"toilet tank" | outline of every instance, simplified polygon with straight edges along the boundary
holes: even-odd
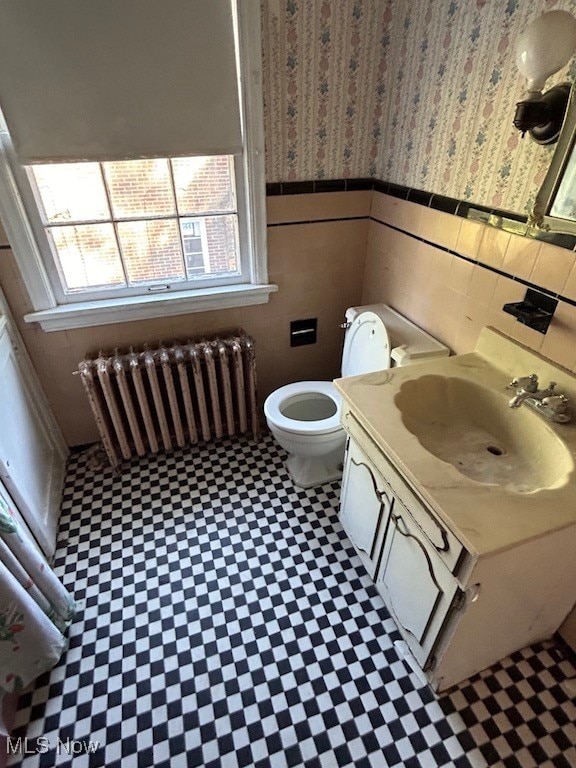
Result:
[[[387,349],[383,350],[378,366],[372,367],[372,371],[392,366],[400,366],[420,361],[428,358],[449,356],[450,350],[446,346],[390,307],[384,304],[374,304],[364,306],[348,308],[346,312],[346,321],[352,325],[362,312],[370,312],[378,316],[381,320],[385,329],[381,334],[383,346],[389,346],[389,360]],[[342,375],[347,376],[368,371],[365,366],[363,370],[353,371],[354,365],[350,366],[350,345],[345,342],[342,365]],[[359,333],[356,337],[362,341],[362,337]],[[348,335],[353,325],[346,330]]]

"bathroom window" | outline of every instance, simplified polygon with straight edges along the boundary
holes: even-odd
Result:
[[[28,168],[28,177],[35,194],[47,247],[52,263],[48,262],[59,298],[63,303],[78,296],[98,300],[106,295],[127,296],[146,292],[168,292],[201,285],[225,285],[243,280],[239,245],[241,226],[239,222],[234,156],[210,156],[168,159],[155,159],[94,163],[76,163],[32,166]]]
[[[182,23],[175,15],[157,16],[155,6],[147,6],[148,19],[132,28],[131,5],[118,14],[107,6],[92,5],[90,13],[113,28],[122,22],[134,35],[129,59],[150,70],[150,77],[142,77],[137,67],[125,68],[126,51],[117,46],[101,57],[99,48],[90,47],[92,58],[82,72],[92,81],[96,102],[101,95],[102,69],[110,70],[109,56],[114,55],[124,77],[110,78],[111,87],[95,110],[73,66],[52,73],[51,101],[27,98],[28,90],[20,88],[21,68],[28,60],[24,55],[10,77],[5,72],[0,83],[13,98],[5,98],[6,122],[0,113],[0,213],[34,310],[24,317],[29,322],[39,322],[44,330],[59,330],[263,303],[277,287],[268,283],[266,236],[263,116],[261,79],[260,0],[218,0],[218,13],[197,16],[199,5],[182,2],[181,12],[201,27],[219,24],[222,35],[233,28],[233,77],[227,79],[228,89],[217,87],[225,58],[208,31],[195,30],[197,44],[204,52],[195,63],[207,71],[197,79],[197,98],[181,99],[182,88],[189,89],[190,62],[171,55],[171,51],[198,50],[167,45],[163,40],[181,39]],[[65,60],[59,48],[67,48],[69,38],[49,12],[43,17],[59,55],[32,62],[32,78]],[[159,77],[143,40],[148,40],[171,72],[171,89]],[[74,7],[72,22],[77,35],[91,34],[82,12]],[[13,23],[21,23],[17,37],[6,34],[5,41],[27,36],[29,26],[14,5]],[[133,88],[122,91],[128,81],[138,93],[152,93],[154,98],[134,98]],[[57,121],[50,131],[38,116],[46,108],[46,119]],[[118,118],[114,109],[127,103],[127,120]],[[167,36],[157,34],[156,25],[166,22]],[[18,59],[22,46],[14,45],[13,56]],[[231,94],[222,104],[222,92]],[[165,113],[155,113],[165,103]]]

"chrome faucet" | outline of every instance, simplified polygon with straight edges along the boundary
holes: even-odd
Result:
[[[516,394],[508,403],[511,408],[518,408],[523,402],[529,398],[540,401],[552,394],[557,382],[551,382],[547,388],[543,390],[538,390],[538,378],[536,374],[531,374],[527,376],[513,379],[509,386],[516,389]]]
[[[528,376],[515,378],[508,386],[517,390],[515,394],[508,403],[510,408],[517,408],[524,403],[533,410],[539,413],[549,420],[558,423],[568,423],[572,417],[569,398],[564,395],[555,391],[556,382],[551,382],[546,389],[538,390],[538,378],[535,373]]]
[[[508,386],[516,389],[516,394],[509,402],[509,406],[512,408],[518,408],[526,398],[537,393],[538,391],[538,378],[536,374],[531,374],[527,376],[514,378]]]

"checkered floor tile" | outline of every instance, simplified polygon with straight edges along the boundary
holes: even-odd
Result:
[[[385,766],[478,768],[490,765],[524,768],[535,766],[576,767],[576,707],[561,682],[576,671],[552,642],[522,651],[437,699],[397,655],[393,642],[400,637],[337,519],[338,483],[305,492],[292,487],[283,465],[284,455],[267,436],[256,447],[248,441],[229,441],[132,463],[120,477],[90,470],[85,455],[73,458],[65,490],[56,570],[80,604],[70,632],[70,647],[55,669],[38,680],[35,689],[21,697],[17,733],[30,754],[11,757],[11,764],[25,767],[59,765],[120,767],[286,768],[290,766],[380,768]]]

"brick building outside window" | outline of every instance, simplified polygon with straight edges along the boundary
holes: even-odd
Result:
[[[30,181],[35,188],[43,224],[66,292],[76,294],[95,289],[114,289],[148,284],[154,288],[211,276],[234,275],[238,273],[238,229],[233,158],[229,156],[199,157],[35,166],[29,170]]]

